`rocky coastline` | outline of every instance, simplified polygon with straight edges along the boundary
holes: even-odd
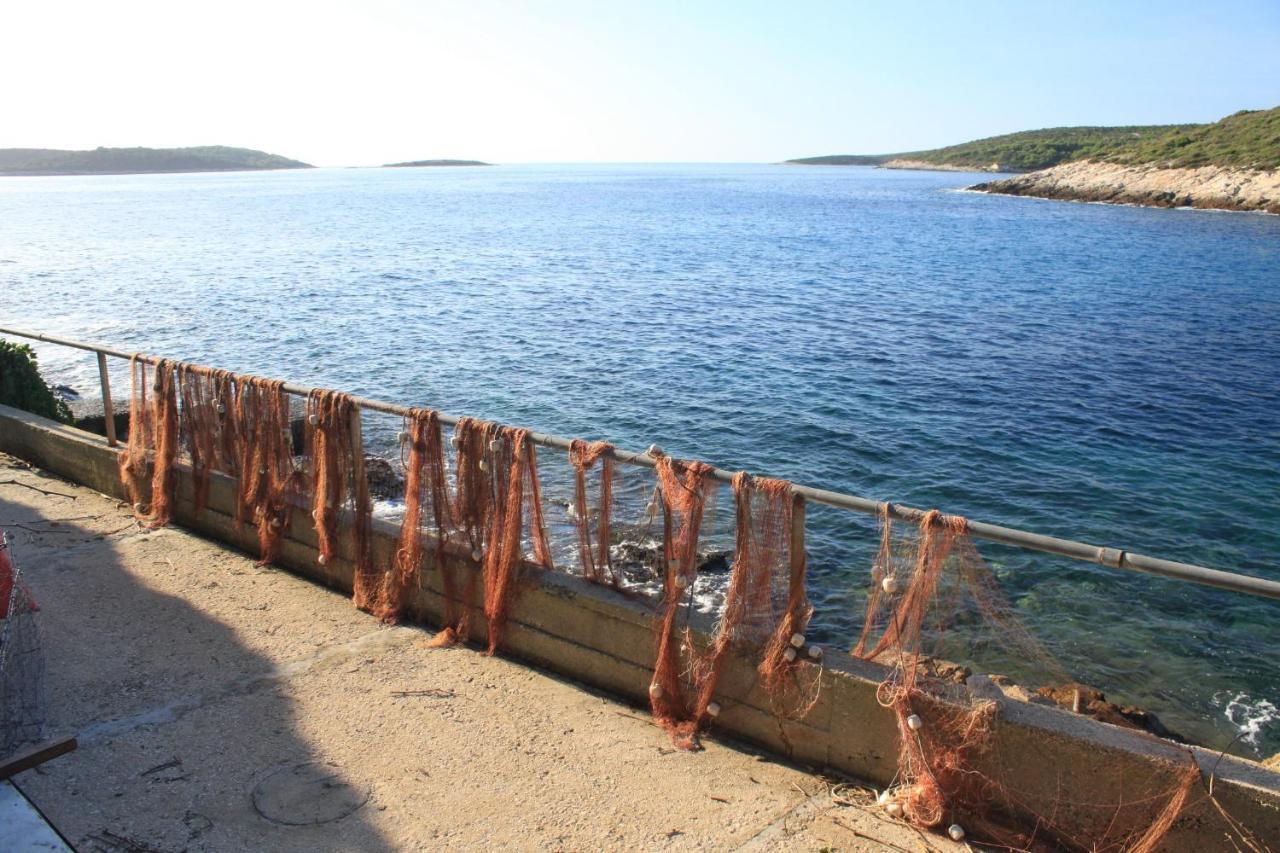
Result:
[[[1012,171],[1014,170],[1000,168],[999,164],[994,163],[984,166],[957,165],[948,163],[938,163],[907,158],[896,158],[882,163],[879,168],[905,170],[935,171],[952,172],[991,172]]]
[[[968,188],[975,191],[1051,199],[1175,208],[1179,207],[1239,211],[1252,211],[1280,214],[1280,170],[1255,170],[1210,166],[1195,168],[1162,168],[1156,164],[1128,165],[1090,161],[1077,161],[1012,177],[978,184]]]

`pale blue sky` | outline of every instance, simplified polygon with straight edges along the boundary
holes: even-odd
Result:
[[[216,4],[185,4],[162,0],[12,4],[0,35],[0,73],[7,84],[0,147],[229,144],[260,148],[322,165],[363,165],[425,157],[469,157],[501,162],[610,161],[766,161],[828,153],[873,153],[933,147],[1016,130],[1059,125],[1210,121],[1240,109],[1280,106],[1280,0],[1245,2],[884,3],[778,2],[412,2],[405,0],[224,0]]]

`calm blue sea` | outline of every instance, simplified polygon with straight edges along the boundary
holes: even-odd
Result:
[[[590,165],[59,178],[0,178],[0,315],[2,322],[412,403],[640,449],[655,441],[676,455],[1121,548],[1280,579],[1280,217],[1056,203],[955,192],[977,175],[757,165]],[[983,545],[1025,620],[1073,674],[1117,700],[1157,711],[1169,726],[1209,745],[1256,755],[1280,751],[1280,605],[1160,579]],[[823,639],[846,648],[853,639],[875,534],[864,518],[815,508],[810,524],[814,595]],[[40,347],[46,373],[90,395],[96,384],[91,356]],[[386,447],[396,427],[388,418],[371,432]]]

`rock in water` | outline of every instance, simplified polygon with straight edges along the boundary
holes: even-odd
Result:
[[[380,457],[369,455],[365,455],[365,468],[371,496],[376,499],[383,500],[398,500],[404,496],[404,482],[400,475],[389,461]]]

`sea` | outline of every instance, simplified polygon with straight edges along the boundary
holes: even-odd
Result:
[[[0,178],[0,323],[490,419],[639,450],[654,442],[675,456],[1102,545],[1280,580],[1280,217],[1041,201],[962,191],[984,175],[781,165],[593,164],[123,176]],[[1157,714],[1168,727],[1203,745],[1259,758],[1280,751],[1280,602],[979,542],[1021,620],[1072,678]],[[815,505],[807,526],[815,637],[840,654],[856,639],[877,538],[874,519]],[[38,345],[45,377],[86,397],[98,391],[93,355]],[[954,652],[976,666],[1024,677],[1022,662],[976,644]],[[563,459],[542,450],[549,498],[563,505],[570,492]],[[395,458],[396,419],[367,416],[370,447]],[[114,385],[123,394],[128,374],[117,364]],[[732,517],[720,504],[719,537]]]

